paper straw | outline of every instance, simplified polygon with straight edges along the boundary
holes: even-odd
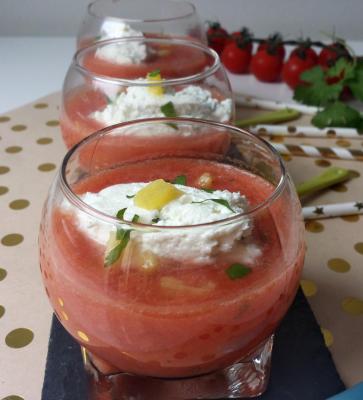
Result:
[[[314,219],[337,217],[349,215],[363,214],[363,201],[361,202],[350,202],[331,204],[303,207],[303,216],[305,220]]]
[[[304,145],[297,145],[274,143],[270,144],[281,154],[287,154],[296,156],[313,157],[318,157],[334,159],[348,160],[359,161],[363,161],[363,151],[356,149],[348,149],[336,147],[319,147]]]
[[[363,139],[363,134],[359,134],[357,130],[353,128],[341,128],[337,127],[331,128],[319,129],[315,127],[309,126],[297,126],[275,125],[257,125],[248,129],[254,133],[260,135],[285,136],[297,137],[336,138]]]
[[[254,108],[254,107],[273,110],[285,109],[286,108],[294,109],[301,112],[301,113],[314,115],[313,114],[320,110],[316,107],[310,106],[294,103],[286,103],[277,101],[260,99],[254,98],[249,96],[245,96],[235,92],[235,100],[237,104],[242,106]]]

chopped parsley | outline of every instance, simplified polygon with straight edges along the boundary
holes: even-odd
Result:
[[[124,209],[121,209],[117,212],[116,217],[121,220],[124,219],[124,215],[127,208],[122,208]]]
[[[130,199],[135,197],[135,195],[126,195],[126,198]]]
[[[133,224],[134,223],[137,223],[139,221],[140,217],[139,215],[135,214],[132,219]]]
[[[177,115],[173,102],[169,101],[169,102],[161,106],[160,109],[164,116],[168,118],[173,118],[177,117]],[[177,130],[178,128],[176,124],[172,123],[167,123],[167,125]]]
[[[180,175],[176,177],[172,182],[173,184],[177,184],[186,186],[186,176],[184,175]]]
[[[160,107],[161,112],[167,117],[174,118],[172,117],[177,117],[177,114],[174,105],[172,101],[169,101],[169,102],[165,104]]]
[[[231,280],[234,280],[242,278],[246,276],[252,272],[251,268],[239,263],[235,263],[231,265],[225,270],[225,271],[228,276]]]
[[[156,217],[157,218],[153,218],[152,221],[154,223],[156,223],[160,221],[160,218]]]
[[[147,74],[147,76],[151,78],[158,77],[159,77],[161,73],[160,69],[156,69],[152,71]]]

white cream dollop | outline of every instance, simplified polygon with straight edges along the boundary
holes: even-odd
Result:
[[[161,110],[161,106],[169,102],[173,103],[177,116],[182,117],[200,118],[222,122],[227,122],[231,119],[232,111],[232,99],[228,98],[221,100],[214,98],[210,90],[196,85],[189,85],[178,91],[169,88],[163,95],[155,95],[149,92],[148,87],[142,86],[131,86],[117,96],[115,100],[106,106],[103,110],[92,113],[90,116],[105,125],[110,125],[126,121],[145,118],[158,117],[165,117]]]
[[[131,221],[134,215],[139,215],[139,223],[152,224],[156,227],[161,226],[178,226],[195,225],[222,220],[243,212],[248,209],[248,203],[246,197],[237,192],[233,192],[217,190],[211,193],[192,187],[180,185],[174,185],[180,190],[184,192],[182,196],[168,203],[160,210],[148,210],[135,206],[132,196],[148,183],[131,183],[110,186],[97,193],[88,192],[80,196],[86,204],[108,215],[115,216],[120,209],[126,208],[124,215],[125,220]],[[241,238],[250,235],[252,223],[250,218],[241,216],[238,220],[227,223],[214,224],[210,226],[176,229],[134,229],[131,233],[131,239],[140,246],[142,251],[149,251],[161,257],[165,257],[181,261],[186,260],[191,260],[195,263],[211,263],[217,254],[231,252],[235,247],[241,249],[237,245]],[[106,245],[112,231],[116,231],[116,227],[95,218],[84,212],[74,210],[77,223],[80,229],[86,232],[89,237],[102,245]],[[245,253],[245,257],[253,258],[260,253],[252,244]],[[232,210],[225,206],[209,199],[219,199],[227,201]],[[128,225],[124,225],[124,229],[130,229]],[[64,207],[70,209],[68,202]],[[153,221],[156,217],[158,222]]]
[[[96,57],[118,64],[137,64],[143,61],[147,56],[147,46],[141,41],[125,41],[125,42],[106,45],[97,49],[96,53]],[[142,37],[144,36],[142,32],[132,29],[131,26],[121,21],[106,20],[101,28],[101,40],[116,38],[138,37]]]

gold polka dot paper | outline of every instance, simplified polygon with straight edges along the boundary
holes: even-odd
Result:
[[[34,101],[30,104],[0,116],[0,216],[0,349],[1,365],[7,365],[1,371],[0,400],[29,400],[41,398],[41,389],[46,357],[52,311],[40,276],[37,243],[38,229],[42,206],[51,183],[66,151],[60,135],[59,117],[60,93]],[[323,336],[345,383],[349,386],[363,380],[362,306],[363,258],[363,217],[349,216],[330,220],[315,220],[306,223],[307,254],[301,284],[303,290],[321,327]],[[356,162],[306,158],[286,155],[283,160],[293,179],[297,184],[308,178],[321,173],[330,166],[339,166],[351,170],[352,179],[307,201],[306,205],[334,203],[361,199],[363,183],[363,162]],[[275,137],[273,141],[296,145],[304,141],[319,146],[338,146],[349,149],[362,148],[360,139],[345,141],[332,135],[331,139],[320,140],[314,139]],[[73,317],[66,298],[55,298],[57,313],[65,326]],[[91,344],[94,340],[91,332],[79,326],[75,335],[81,344]],[[242,110],[246,118],[251,115],[251,108]],[[310,121],[305,117],[299,123],[304,126]]]
[[[344,381],[348,386],[363,381],[363,369],[360,365],[363,358],[363,343],[361,339],[363,323],[363,221],[363,217],[358,215],[349,215],[338,218],[305,221],[307,250],[301,286],[321,326],[325,342],[332,354],[333,358]],[[322,173],[324,169],[335,166],[350,170],[350,179],[303,201],[303,205],[309,206],[321,204],[329,204],[342,202],[361,201],[362,197],[363,177],[363,162],[298,157],[294,156],[286,165],[294,181],[298,184],[307,179]],[[330,139],[308,139],[317,146],[339,146],[343,148],[356,149],[360,147],[363,139],[353,140],[347,140],[334,137]],[[302,139],[286,139],[285,143],[298,144]]]
[[[61,138],[58,119],[59,93],[34,102],[19,109],[0,116],[0,258],[0,356],[1,372],[0,399],[15,400],[40,399],[42,379],[44,372],[52,311],[44,291],[39,270],[37,240],[41,211],[47,192],[66,150]]]

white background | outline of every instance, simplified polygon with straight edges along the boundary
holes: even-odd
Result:
[[[75,36],[86,10],[88,0],[0,0],[0,114],[54,91],[61,89],[63,80],[75,49]],[[283,33],[286,38],[295,38],[302,34],[310,36],[315,39],[325,39],[321,32],[336,31],[337,35],[352,40],[363,41],[363,0],[219,0],[194,0],[202,20],[218,20],[230,30],[235,30],[243,26],[249,26],[257,36],[263,37],[277,30]]]
[[[258,35],[265,35],[277,30],[290,37],[295,37],[301,33],[315,37],[319,35],[321,31],[331,32],[334,28],[338,34],[352,40],[363,40],[362,20],[363,16],[363,0],[191,0],[196,6],[203,20],[210,20],[217,19],[232,29],[237,29],[244,25],[251,27]],[[88,0],[0,0],[0,35],[41,35],[74,36],[83,17]],[[145,0],[145,2],[152,2],[152,0]]]

